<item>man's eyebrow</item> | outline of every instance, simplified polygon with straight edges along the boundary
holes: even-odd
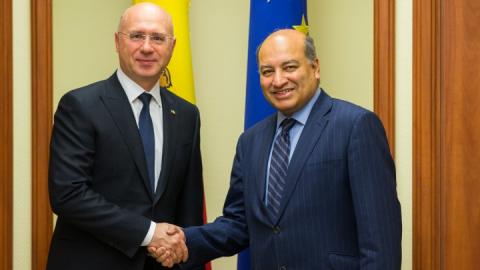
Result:
[[[282,65],[290,64],[294,63],[292,64],[297,64],[300,62],[296,60],[291,59],[293,60],[288,60],[284,62],[282,62]]]

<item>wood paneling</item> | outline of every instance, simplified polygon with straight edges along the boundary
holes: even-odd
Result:
[[[480,253],[480,194],[480,167],[477,163],[480,159],[480,98],[479,90],[480,84],[480,2],[476,0],[414,0],[414,96],[414,154],[413,158],[414,204],[414,244],[413,249],[414,269],[429,270],[437,270],[478,269],[478,260]]]
[[[32,55],[32,270],[41,270],[45,269],[53,225],[52,214],[49,204],[48,191],[48,164],[49,142],[52,123],[52,98],[52,82],[53,78],[52,69],[52,13],[51,0],[31,0],[31,7]]]
[[[394,157],[395,135],[395,0],[375,0],[374,3],[374,110],[379,116],[382,121],[385,128],[391,152]]]
[[[440,135],[440,109],[439,104],[440,96],[439,69],[438,18],[439,14],[438,10],[439,4],[437,0],[426,1],[422,0],[414,0],[413,13],[413,148],[413,270],[440,270],[440,192],[439,172],[440,164],[439,157]]]
[[[12,153],[13,145],[12,137],[13,127],[12,123],[13,119],[12,106],[12,83],[13,79],[12,70],[12,0],[0,0],[0,97],[0,192],[0,269],[8,270],[12,269],[12,237],[13,233],[12,228],[13,190],[13,165],[12,161],[13,157]]]
[[[442,125],[441,142],[441,174],[442,188],[441,192],[442,210],[441,216],[442,236],[442,263],[446,269],[479,269],[480,249],[480,124],[480,0],[442,0],[441,11],[441,81],[441,121]]]

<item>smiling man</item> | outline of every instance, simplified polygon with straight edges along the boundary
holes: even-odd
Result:
[[[319,87],[320,73],[313,40],[299,31],[288,29],[274,32],[259,47],[257,55],[261,85],[265,98],[279,111],[244,132],[239,139],[231,175],[230,187],[226,199],[222,216],[210,224],[184,229],[190,258],[181,268],[186,269],[220,256],[232,255],[249,246],[251,251],[253,269],[325,269],[398,270],[401,264],[401,222],[400,207],[396,191],[395,170],[382,124],[374,113],[347,102],[332,98]],[[163,249],[150,248],[160,262],[168,257]]]
[[[304,48],[307,45],[300,38],[289,41],[294,36],[302,35],[296,31],[287,31],[285,30],[271,36],[265,40],[259,49],[258,56],[260,79],[260,83],[265,97],[272,105],[285,116],[290,116],[294,113],[300,110],[310,101],[317,91],[320,77],[319,63],[317,57],[308,57],[306,53],[311,53],[312,47],[306,52]]]
[[[176,231],[168,223],[184,226],[202,225],[203,189],[199,134],[200,122],[197,108],[159,86],[159,78],[170,60],[175,44],[171,16],[155,4],[143,3],[128,8],[121,17],[118,30],[115,34],[115,44],[119,57],[120,68],[109,78],[69,92],[62,97],[57,108],[51,142],[49,176],[49,189],[52,208],[58,217],[50,248],[47,270],[98,270],[109,269],[122,270],[164,269],[147,254],[146,246],[163,246],[173,255],[167,266],[186,260],[188,254],[181,233],[167,237],[167,231]]]

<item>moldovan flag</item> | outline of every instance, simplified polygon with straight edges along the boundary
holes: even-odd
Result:
[[[250,127],[267,116],[275,112],[275,111],[265,99],[260,86],[258,68],[256,60],[256,49],[267,36],[274,31],[280,29],[291,28],[308,34],[307,5],[305,0],[250,0],[250,14],[248,56],[245,115],[245,121],[244,125],[245,129]],[[239,254],[238,259],[238,270],[247,270],[251,269],[250,256],[248,249]],[[288,254],[283,255],[288,256]]]
[[[171,59],[165,73],[160,77],[160,85],[186,100],[194,104],[195,102],[195,97],[190,47],[188,9],[190,4],[190,0],[149,0],[145,1],[139,0],[133,0],[134,4],[142,2],[149,2],[157,4],[168,12],[172,17],[174,28],[174,33],[176,40],[175,48]],[[204,198],[203,218],[205,224],[207,222],[205,202]],[[211,265],[209,262],[205,267],[206,270],[211,270]]]
[[[188,9],[190,4],[190,0],[149,0],[145,1],[139,0],[133,0],[134,4],[142,2],[149,2],[157,4],[167,11],[172,17],[174,28],[174,34],[176,39],[176,43],[173,55],[167,68],[165,73],[161,77],[160,82],[161,86],[166,88],[179,96],[192,103],[195,103],[195,97],[192,66],[189,33],[189,26]]]

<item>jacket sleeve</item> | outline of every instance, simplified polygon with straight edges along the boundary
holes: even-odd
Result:
[[[187,245],[189,252],[189,259],[186,264],[182,265],[181,269],[190,269],[195,266],[199,265],[216,258],[224,256],[230,256],[239,252],[247,247],[249,242],[248,230],[245,217],[245,208],[244,204],[242,164],[243,157],[242,153],[241,138],[240,139],[237,148],[232,170],[229,190],[224,204],[223,215],[219,217],[212,223],[201,226],[186,228],[185,230]]]

